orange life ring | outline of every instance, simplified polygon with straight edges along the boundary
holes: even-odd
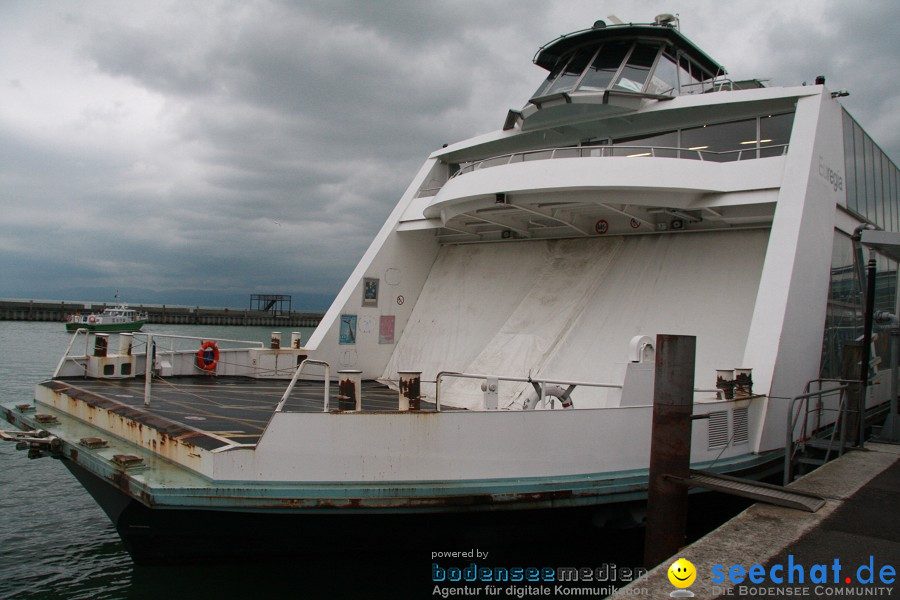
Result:
[[[67,322],[72,322],[73,318],[73,317],[70,313],[66,318]]]
[[[210,372],[215,370],[220,356],[218,347],[214,341],[204,341],[197,353],[196,360],[197,367],[202,370]]]
[[[97,319],[96,318],[95,316],[91,315],[89,318],[89,322],[91,323],[95,323]]]

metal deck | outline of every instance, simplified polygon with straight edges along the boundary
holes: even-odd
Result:
[[[97,379],[67,378],[48,381],[39,385],[82,401],[174,435],[191,438],[192,443],[209,450],[231,444],[257,444],[289,382],[280,380],[263,380],[239,377],[174,377],[153,380],[150,406],[144,406],[144,379]],[[321,412],[323,408],[323,382],[299,381],[283,408],[283,412]],[[398,393],[375,381],[364,381],[362,385],[362,411],[398,411]],[[329,407],[338,408],[338,386],[331,383]],[[434,404],[422,400],[422,410],[434,411]]]

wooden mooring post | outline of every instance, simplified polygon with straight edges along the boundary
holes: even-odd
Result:
[[[690,458],[696,343],[695,336],[671,335],[658,335],[656,343],[652,434],[644,557],[644,567],[652,568],[677,552],[685,544],[688,487],[670,477],[688,479],[690,475]]]

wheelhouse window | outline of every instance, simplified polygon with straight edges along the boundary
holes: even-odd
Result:
[[[605,45],[594,60],[577,90],[586,92],[602,91],[608,88],[631,46],[630,42],[613,42]]]
[[[644,85],[657,56],[659,48],[658,44],[653,45],[649,44],[639,43],[634,46],[623,71],[616,82],[615,87],[634,92],[639,92],[643,91]]]
[[[682,56],[679,61],[679,67],[680,89],[681,94],[690,94],[701,93],[705,90],[703,82],[710,76],[700,68],[697,64]]]
[[[676,64],[676,58],[668,52],[664,52],[659,61],[654,71],[647,89],[648,93],[660,95],[673,95],[677,93],[678,89],[678,72]]]
[[[571,54],[567,54],[566,56],[556,62],[554,66],[550,71],[547,77],[538,89],[533,95],[533,97],[538,97],[546,95],[548,89],[552,86],[554,82],[566,66],[571,58]]]
[[[581,75],[596,53],[597,49],[596,45],[582,48],[576,51],[562,71],[550,85],[543,94],[546,95],[569,91],[573,89]]]
[[[680,93],[699,93],[712,88],[713,74],[701,69],[698,64],[668,44],[650,41],[616,40],[598,44],[588,44],[575,49],[559,57],[545,80],[534,94],[534,98],[576,90],[580,92],[602,92],[608,90],[615,90],[658,95],[676,95]]]

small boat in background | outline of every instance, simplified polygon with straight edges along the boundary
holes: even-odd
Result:
[[[133,332],[141,330],[148,317],[146,313],[128,307],[124,304],[118,304],[113,307],[105,308],[102,312],[85,315],[77,313],[67,316],[66,330],[72,332],[82,329],[101,332]]]

